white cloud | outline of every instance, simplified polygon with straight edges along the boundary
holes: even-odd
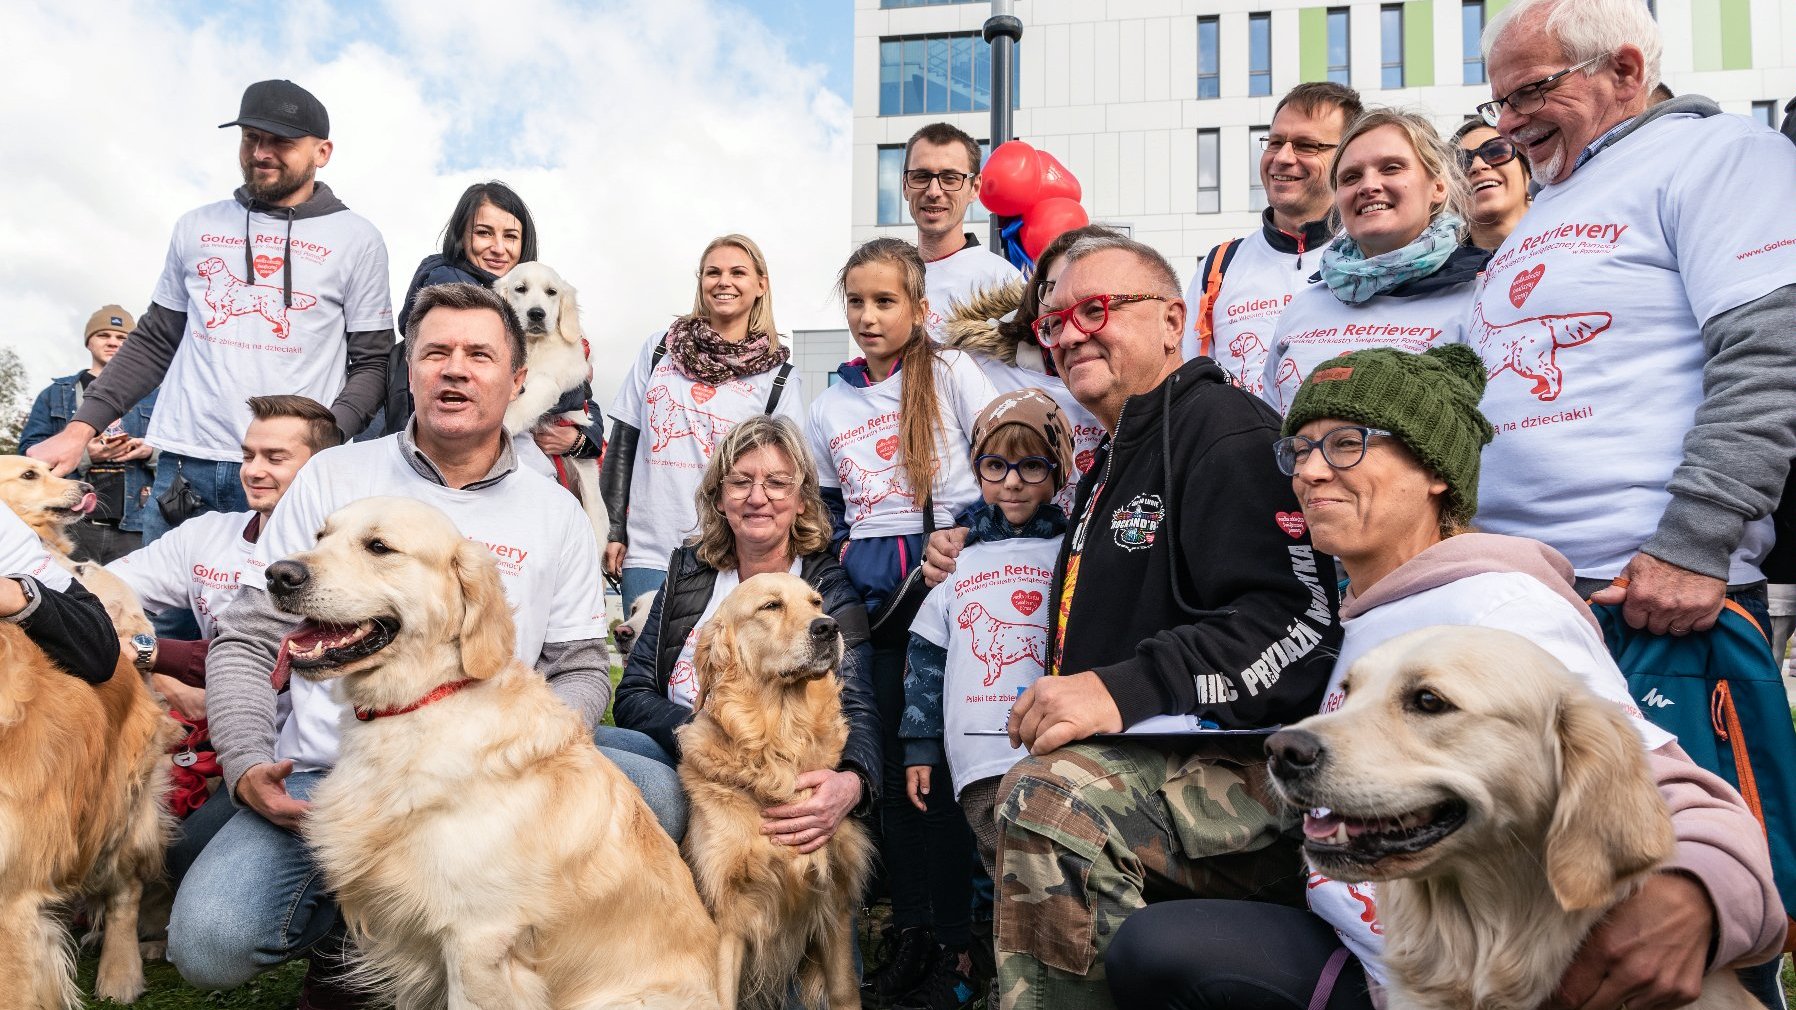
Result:
[[[293,5],[278,27],[250,23],[260,8],[244,5],[196,23],[181,5],[105,2],[76,4],[12,3],[0,17],[9,57],[1,62],[0,177],[8,181],[7,226],[0,230],[0,344],[18,347],[38,384],[86,364],[79,328],[92,309],[114,300],[136,313],[148,304],[175,217],[196,205],[226,197],[239,182],[235,132],[215,128],[234,116],[243,85],[267,77],[289,77],[312,89],[330,109],[336,154],[319,176],[386,236],[395,307],[418,260],[433,250],[456,197],[469,182],[497,177],[517,188],[538,220],[541,256],[581,290],[585,328],[593,342],[599,394],[606,403],[643,339],[690,306],[696,256],[712,236],[736,230],[756,238],[769,257],[781,330],[842,325],[828,287],[847,252],[851,113],[845,99],[823,88],[824,70],[791,53],[750,11],[714,0],[633,0],[600,8],[541,0],[489,3],[395,0],[375,12]],[[345,41],[341,25],[385,22],[392,29]]]

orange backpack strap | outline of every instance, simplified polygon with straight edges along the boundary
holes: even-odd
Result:
[[[1223,275],[1241,239],[1230,239],[1212,249],[1205,260],[1203,269],[1204,279],[1204,290],[1196,314],[1196,328],[1198,335],[1198,348],[1200,355],[1213,357],[1214,337],[1213,310],[1219,296]]]

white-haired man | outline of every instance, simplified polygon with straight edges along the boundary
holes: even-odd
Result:
[[[1691,94],[1648,107],[1660,67],[1660,29],[1638,0],[1519,0],[1492,21],[1483,38],[1493,99],[1479,108],[1485,119],[1524,149],[1542,189],[1529,212],[1488,263],[1470,333],[1492,376],[1481,407],[1498,431],[1483,457],[1482,529],[1539,538],[1567,555],[1594,603],[1618,607],[1629,625],[1653,635],[1688,635],[1712,628],[1728,596],[1765,621],[1762,560],[1769,545],[1770,520],[1796,448],[1796,402],[1787,383],[1796,365],[1796,149],[1776,133]],[[1689,988],[1706,966],[1712,908],[1699,887],[1608,919],[1561,989],[1569,1006],[1671,1005],[1670,995]],[[1658,946],[1634,942],[1645,931],[1660,937]],[[1774,968],[1760,996],[1775,995]]]

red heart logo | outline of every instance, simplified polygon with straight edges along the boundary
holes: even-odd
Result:
[[[1024,616],[1030,616],[1040,607],[1043,601],[1043,594],[1038,591],[1029,591],[1019,590],[1012,593],[1011,600],[1014,607]]]
[[[1540,282],[1544,274],[1546,264],[1542,263],[1529,270],[1519,272],[1512,281],[1509,291],[1509,297],[1514,307],[1521,308],[1531,293]]]
[[[259,254],[254,257],[253,266],[256,273],[266,279],[284,266],[284,258]]]
[[[1301,538],[1306,531],[1307,525],[1305,518],[1300,512],[1279,512],[1274,515],[1278,526],[1293,539]]]
[[[877,454],[884,460],[890,461],[896,453],[900,445],[900,438],[896,435],[878,439],[875,447]]]
[[[1081,473],[1089,472],[1095,461],[1095,454],[1093,450],[1087,449],[1077,453],[1075,460],[1075,465]]]
[[[693,399],[699,404],[705,403],[715,395],[716,391],[716,387],[702,383],[697,383],[693,385],[692,394]]]

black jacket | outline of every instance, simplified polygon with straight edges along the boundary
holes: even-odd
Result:
[[[693,547],[680,547],[670,558],[667,581],[655,596],[647,621],[632,649],[614,698],[613,715],[616,725],[648,734],[672,756],[680,754],[674,730],[691,719],[692,711],[668,698],[668,680],[690,631],[699,623],[719,573],[699,560]],[[802,558],[800,576],[823,596],[825,612],[838,621],[846,649],[838,675],[842,685],[842,704],[850,729],[840,770],[853,770],[862,778],[865,790],[858,812],[869,808],[876,798],[882,765],[880,729],[870,677],[870,648],[865,607],[840,565],[825,552]]]
[[[1193,714],[1232,729],[1286,723],[1316,712],[1341,640],[1332,563],[1312,550],[1289,479],[1277,471],[1272,448],[1280,420],[1261,400],[1233,386],[1215,361],[1199,358],[1189,361],[1153,391],[1127,399],[1114,437],[1105,440],[1080,484],[1057,570],[1051,636],[1065,623],[1064,656],[1055,672],[1097,671],[1129,726],[1157,714]],[[1083,551],[1070,609],[1062,616],[1060,602],[1070,552],[1083,531]]]
[[[61,592],[49,588],[31,576],[20,575],[14,578],[31,581],[37,596],[36,605],[28,605],[28,614],[14,620],[28,638],[40,648],[51,661],[66,672],[92,684],[104,683],[113,676],[120,653],[119,639],[101,601],[75,579]]]

